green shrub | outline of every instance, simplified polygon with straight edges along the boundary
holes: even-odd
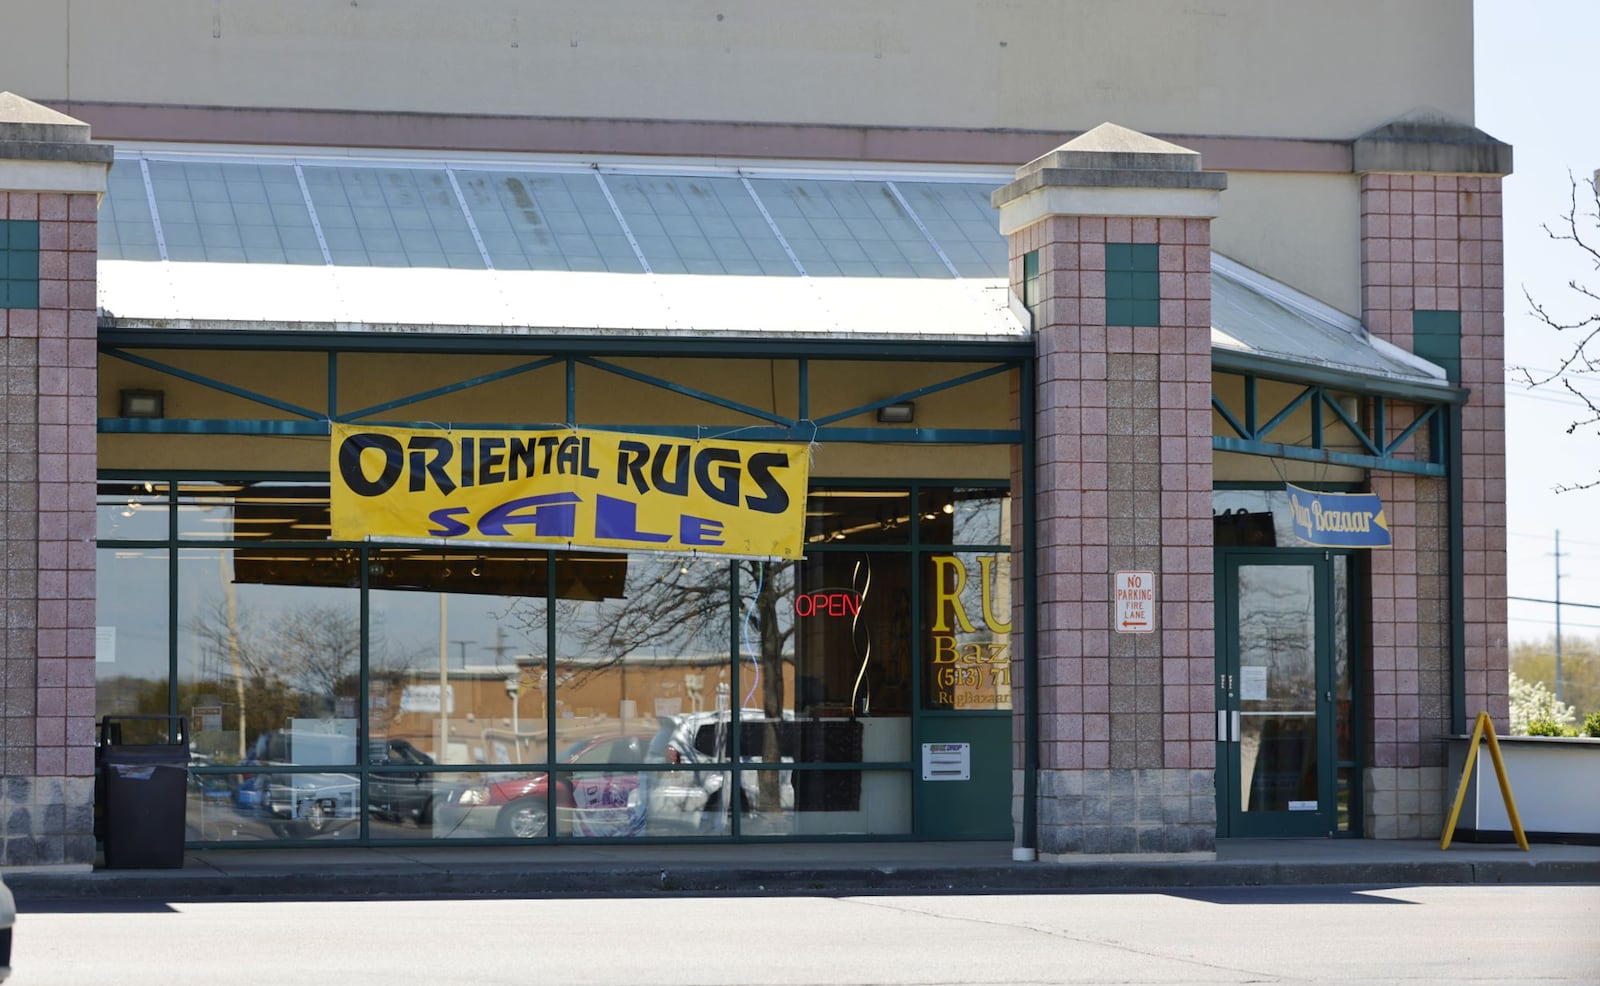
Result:
[[[1594,712],[1586,715],[1583,727],[1583,734],[1589,737],[1600,738],[1600,712]]]
[[[1554,737],[1560,737],[1568,735],[1567,728],[1563,724],[1552,719],[1539,718],[1528,721],[1527,735],[1531,736]]]

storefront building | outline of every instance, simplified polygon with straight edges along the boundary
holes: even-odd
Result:
[[[1241,0],[1200,26],[1175,6],[1085,19],[1086,4],[1025,4],[983,17],[951,7],[906,24],[868,4],[855,41],[812,35],[771,13],[522,13],[219,6],[199,21],[181,4],[26,12],[17,96],[0,96],[0,223],[8,390],[5,864],[92,861],[95,722],[104,715],[182,715],[192,736],[187,838],[195,846],[435,843],[440,840],[1012,839],[1019,855],[1211,851],[1219,837],[1421,837],[1443,818],[1445,737],[1481,709],[1506,717],[1500,182],[1511,151],[1471,127],[1471,4],[1433,0],[1386,22],[1380,67],[1358,81],[1293,49],[1313,31],[1338,52],[1370,46],[1382,3],[1270,19]],[[404,481],[436,500],[425,531],[388,526],[348,505]],[[1148,78],[1120,78],[1084,33],[1148,42]],[[790,547],[746,539],[746,521],[788,508]],[[1075,53],[1058,93],[1037,86],[1050,36]],[[137,38],[164,40],[165,70],[130,88],[133,72]],[[709,58],[748,85],[711,90],[685,82]],[[459,79],[401,70],[442,60],[475,68]]]

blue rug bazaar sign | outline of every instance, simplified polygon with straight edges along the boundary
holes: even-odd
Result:
[[[1295,533],[1301,540],[1316,546],[1354,548],[1378,548],[1391,546],[1391,537],[1381,500],[1376,494],[1314,492],[1286,483]]]
[[[498,544],[535,544],[591,547],[621,551],[651,550],[797,559],[802,556],[809,460],[806,446],[709,440],[688,441],[601,431],[517,432],[400,429],[334,424],[331,447],[332,538],[354,541],[370,537]]]

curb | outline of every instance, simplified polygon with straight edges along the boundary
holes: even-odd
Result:
[[[1142,863],[1022,864],[983,866],[940,865],[767,867],[701,865],[588,868],[479,866],[383,868],[353,867],[346,870],[226,872],[212,870],[106,871],[67,874],[32,871],[7,875],[6,882],[20,902],[90,900],[95,901],[425,898],[494,896],[517,898],[682,895],[829,895],[845,893],[1021,893],[1088,890],[1341,885],[1496,884],[1600,884],[1600,861],[1550,861],[1540,862],[1459,860],[1434,862],[1336,863]]]

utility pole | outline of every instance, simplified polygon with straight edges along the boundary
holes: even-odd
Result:
[[[1561,564],[1560,533],[1558,528],[1555,532],[1555,594],[1554,598],[1555,612],[1555,639],[1554,658],[1555,698],[1558,703],[1563,702],[1562,667],[1561,595]]]
[[[511,648],[504,643],[506,634],[504,628],[500,626],[496,626],[495,631],[495,643],[493,647],[486,648],[494,654],[496,667],[498,667],[506,652]]]

